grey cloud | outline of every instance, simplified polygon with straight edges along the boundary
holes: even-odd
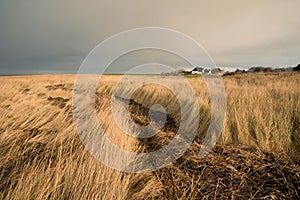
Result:
[[[100,42],[112,35],[125,30],[138,27],[151,26],[164,27],[174,29],[189,35],[205,47],[215,60],[217,64],[230,66],[238,65],[247,67],[258,63],[272,65],[291,65],[300,61],[298,54],[300,46],[300,14],[298,10],[300,2],[296,0],[284,1],[259,0],[253,1],[240,1],[236,0],[222,1],[173,1],[169,0],[163,1],[104,1],[54,0],[50,1],[28,0],[14,0],[8,1],[0,0],[0,73],[36,73],[40,72],[51,73],[75,73],[85,55]],[[123,60],[130,66],[130,60],[138,60],[147,55],[151,57],[157,56],[149,53],[138,58],[133,56]],[[119,63],[120,70],[127,70],[122,68]],[[152,58],[157,60],[161,58]]]

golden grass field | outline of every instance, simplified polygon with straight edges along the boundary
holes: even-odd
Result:
[[[75,75],[41,75],[0,77],[0,195],[0,199],[295,199],[300,198],[300,169],[299,165],[300,143],[300,73],[257,73],[236,75],[223,78],[227,97],[227,110],[223,132],[214,151],[202,160],[196,157],[210,120],[210,98],[204,82],[201,78],[188,78],[196,93],[200,107],[201,118],[196,139],[186,153],[174,163],[158,171],[135,174],[120,172],[104,165],[95,159],[85,148],[77,134],[72,115],[72,97]],[[143,125],[148,123],[147,109],[153,104],[159,103],[164,106],[172,122],[155,136],[148,139],[139,139],[126,135],[115,123],[111,113],[110,98],[116,84],[121,76],[105,75],[99,85],[95,100],[98,119],[108,138],[119,147],[128,151],[141,152],[153,151],[168,143],[174,136],[180,122],[179,104],[170,91],[157,85],[151,85],[138,89],[132,97],[135,103],[131,107],[131,116],[136,123]],[[164,77],[171,79],[176,85],[175,77]]]

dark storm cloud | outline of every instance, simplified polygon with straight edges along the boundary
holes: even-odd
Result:
[[[258,64],[265,64],[275,66],[296,64],[299,60],[300,36],[300,14],[298,10],[300,2],[296,0],[284,1],[198,1],[125,1],[104,1],[54,0],[50,1],[28,0],[12,0],[8,1],[0,0],[0,65],[1,73],[75,73],[86,54],[100,42],[112,35],[128,29],[147,26],[155,26],[169,28],[182,32],[192,37],[206,48],[217,64],[229,66],[240,66],[247,67]],[[126,62],[140,58],[132,56]],[[149,60],[160,60],[161,55],[157,57]],[[149,56],[156,57],[156,55],[147,54]]]

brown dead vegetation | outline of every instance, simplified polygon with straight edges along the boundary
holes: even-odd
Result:
[[[90,155],[78,137],[72,116],[72,91],[74,76],[70,75],[0,77],[0,199],[300,199],[299,191],[300,169],[299,165],[300,135],[300,93],[299,89],[300,73],[283,73],[281,74],[244,74],[224,78],[227,97],[227,113],[223,132],[218,144],[209,155],[200,160],[198,153],[210,120],[210,99],[204,83],[200,78],[187,79],[195,89],[199,101],[201,117],[197,137],[184,155],[174,163],[157,171],[138,174],[123,173],[105,166]],[[131,118],[138,124],[142,126],[149,124],[149,107],[156,103],[166,106],[167,122],[158,135],[145,139],[137,139],[124,134],[116,124],[110,110],[110,99],[115,85],[120,76],[103,76],[96,95],[96,109],[99,121],[109,139],[122,149],[137,152],[147,152],[154,151],[169,143],[178,129],[178,106],[172,95],[166,90],[151,86],[139,89],[129,101]]]

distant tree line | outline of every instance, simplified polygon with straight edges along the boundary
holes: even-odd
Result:
[[[300,70],[300,64],[296,65],[298,66],[293,67],[283,68],[275,68],[259,66],[257,67],[252,67],[246,70],[242,70],[238,69],[236,71],[232,72],[226,72],[222,75],[225,76],[226,76],[238,74],[247,73],[264,72],[295,72],[299,72]]]

